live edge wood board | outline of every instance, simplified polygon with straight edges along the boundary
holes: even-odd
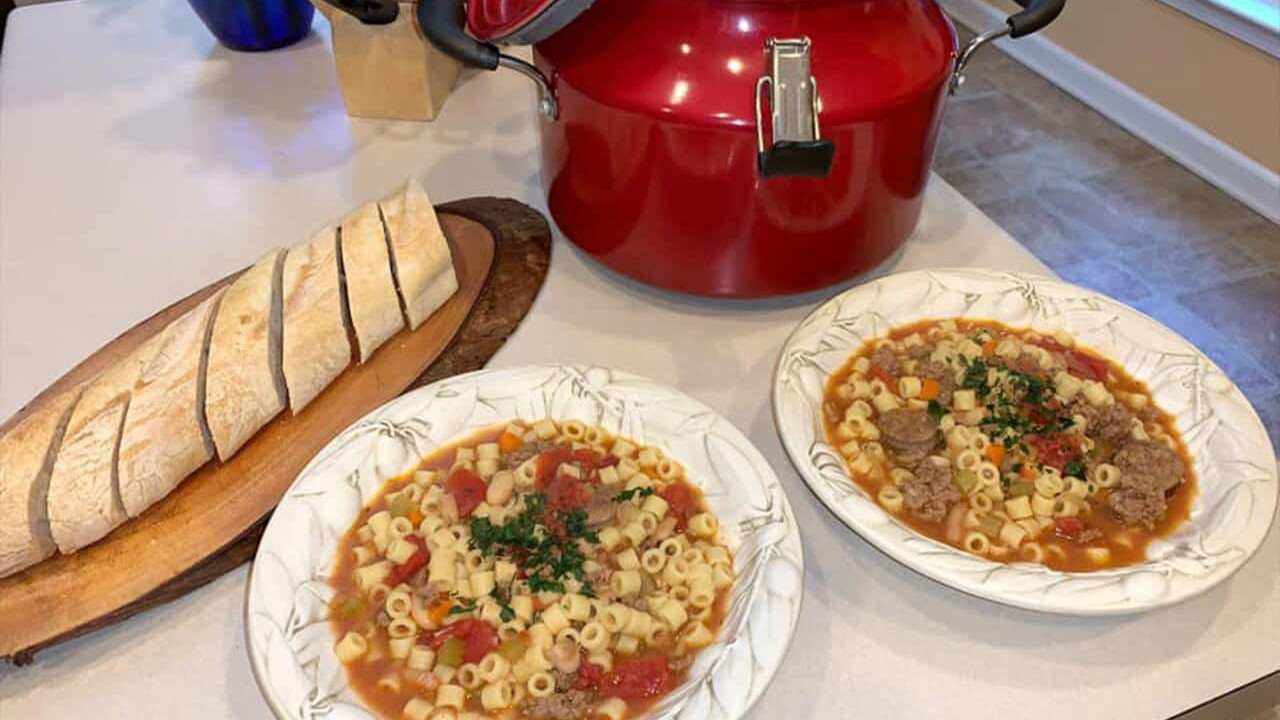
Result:
[[[475,197],[436,207],[452,250],[459,283],[458,293],[417,330],[399,332],[362,365],[352,365],[297,417],[284,412],[258,433],[228,463],[209,462],[161,501],[96,544],[68,556],[57,556],[0,581],[0,656],[19,666],[31,661],[34,651],[104,626],[181,596],[251,559],[271,511],[303,467],[336,434],[373,409],[408,390],[442,378],[483,367],[523,319],[546,278],[550,256],[550,230],[540,213],[514,200]],[[66,374],[7,423],[7,427],[64,387],[92,376],[132,350],[174,318],[232,280],[239,272],[187,297],[130,329]]]

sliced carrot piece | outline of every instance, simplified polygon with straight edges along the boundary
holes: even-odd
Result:
[[[940,395],[940,385],[936,380],[930,379],[923,379],[921,384],[920,399],[925,400],[934,400]]]
[[[439,625],[447,618],[448,613],[452,606],[452,602],[447,596],[431,606],[428,611],[428,617],[434,624]]]
[[[509,453],[518,449],[524,443],[521,437],[509,432],[504,432],[500,437],[498,442],[501,453]]]
[[[985,451],[986,457],[994,464],[999,466],[1005,457],[1006,451],[1005,446],[998,444],[989,444]]]
[[[408,518],[416,529],[423,520],[423,515],[419,509],[414,509],[409,513]]]
[[[1036,478],[1038,474],[1035,470],[1028,466],[1024,465],[1019,474],[1024,479],[1032,479]]]
[[[981,349],[984,356],[988,356],[993,355],[998,344],[998,338],[992,337],[984,343]]]

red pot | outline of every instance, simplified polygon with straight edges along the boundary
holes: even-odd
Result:
[[[983,42],[1004,35],[1021,36],[1045,26],[1060,13],[1065,0],[1019,0],[1027,9],[958,54],[955,31],[934,0],[600,0],[587,0],[472,0],[466,10],[473,39],[462,33],[460,0],[435,0],[417,5],[423,33],[442,50],[473,66],[514,68],[536,79],[543,88],[541,128],[544,184],[553,218],[571,241],[609,267],[649,284],[698,295],[755,297],[798,293],[846,280],[876,266],[902,245],[917,223],[945,98],[959,66]],[[490,42],[534,42],[536,69],[499,53]]]

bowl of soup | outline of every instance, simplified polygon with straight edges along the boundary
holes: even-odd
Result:
[[[623,720],[693,714],[714,706],[737,718],[760,696],[781,661],[799,614],[804,567],[798,530],[781,486],[765,459],[736,428],[696,400],[644,378],[605,368],[552,366],[483,371],[437,382],[389,403],[343,432],[304,469],[273,515],[253,566],[246,612],[250,659],[264,696],[279,718],[318,716],[427,720]],[[751,665],[762,669],[747,676],[723,670]]]
[[[1166,605],[1204,592],[1239,568],[1262,542],[1276,507],[1276,463],[1265,429],[1242,392],[1204,354],[1158,322],[1105,296],[1052,278],[973,269],[904,272],[849,290],[816,309],[791,335],[780,358],[773,389],[775,420],[788,453],[812,492],[844,523],[908,567],[965,592],[1028,609],[1078,614],[1122,614]]]

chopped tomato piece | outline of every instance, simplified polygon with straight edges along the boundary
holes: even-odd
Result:
[[[546,491],[548,509],[555,511],[561,511],[570,510],[584,505],[590,497],[582,481],[568,475],[559,475],[547,485]]]
[[[430,554],[423,539],[413,533],[405,537],[410,542],[418,546],[418,551],[403,563],[394,567],[389,571],[385,581],[388,587],[394,587],[410,578],[427,564]]]
[[[695,498],[687,486],[679,482],[671,484],[658,494],[668,503],[670,513],[677,517],[677,529],[681,531],[685,529],[689,514],[693,510]]]
[[[1068,435],[1057,435],[1049,437],[1037,436],[1030,438],[1029,442],[1035,451],[1037,461],[1044,465],[1052,466],[1061,472],[1065,470],[1065,466],[1074,459],[1079,456],[1080,452],[1076,439]]]
[[[491,625],[482,621],[475,621],[477,624],[465,639],[464,660],[471,663],[477,663],[498,647],[499,643],[496,631]]]
[[[673,684],[673,677],[664,657],[656,653],[617,659],[612,670],[608,672],[604,680],[604,685],[609,693],[625,700],[637,700],[659,696],[668,692]]]
[[[512,452],[520,448],[523,444],[523,439],[513,433],[503,431],[498,441],[500,452],[504,454]]]
[[[467,628],[467,623],[474,622],[474,620],[468,619],[464,619],[441,628],[433,632],[429,631],[430,635],[427,639],[427,643],[434,649],[438,649],[448,640],[455,637],[461,638],[465,635]]]
[[[605,680],[606,671],[603,667],[590,662],[584,661],[580,663],[577,673],[576,688],[581,690],[592,689],[599,689]]]
[[[921,388],[919,398],[923,400],[933,400],[939,397],[940,391],[940,385],[938,381],[931,379],[924,379],[921,384]]]
[[[535,468],[535,482],[538,488],[544,487],[545,483],[556,474],[557,468],[572,457],[572,452],[569,448],[561,447],[556,447],[539,454]]]
[[[445,484],[445,490],[453,496],[457,505],[460,517],[469,517],[475,509],[485,498],[487,486],[481,477],[473,472],[464,468],[459,468],[451,473]]]
[[[1064,353],[1070,351],[1055,339],[1043,337],[1029,342],[1051,352]]]
[[[1057,534],[1067,538],[1075,538],[1086,529],[1087,526],[1084,520],[1077,517],[1060,517],[1055,520],[1055,531]]]
[[[620,462],[620,458],[610,453],[602,456],[598,459],[596,464],[597,468],[602,468],[616,466]]]
[[[448,640],[456,637],[464,642],[463,662],[478,662],[486,655],[496,649],[499,643],[495,629],[488,623],[481,620],[469,618],[451,624],[433,633],[428,641],[432,648],[437,650]]]
[[[1074,351],[1067,351],[1066,356],[1069,373],[1087,379],[1098,381],[1105,379],[1107,374],[1107,365],[1106,361],[1088,354]]]
[[[880,379],[885,385],[891,388],[896,388],[896,379],[893,375],[883,368],[877,365],[872,365],[870,371],[870,375],[874,378]]]
[[[1081,351],[1068,348],[1050,338],[1041,338],[1033,343],[1049,351],[1063,355],[1067,363],[1067,369],[1070,374],[1089,380],[1103,380],[1107,374],[1107,362],[1102,359]]]
[[[581,465],[585,475],[589,475],[594,472],[597,466],[597,454],[592,450],[586,448],[572,451],[571,459]]]

